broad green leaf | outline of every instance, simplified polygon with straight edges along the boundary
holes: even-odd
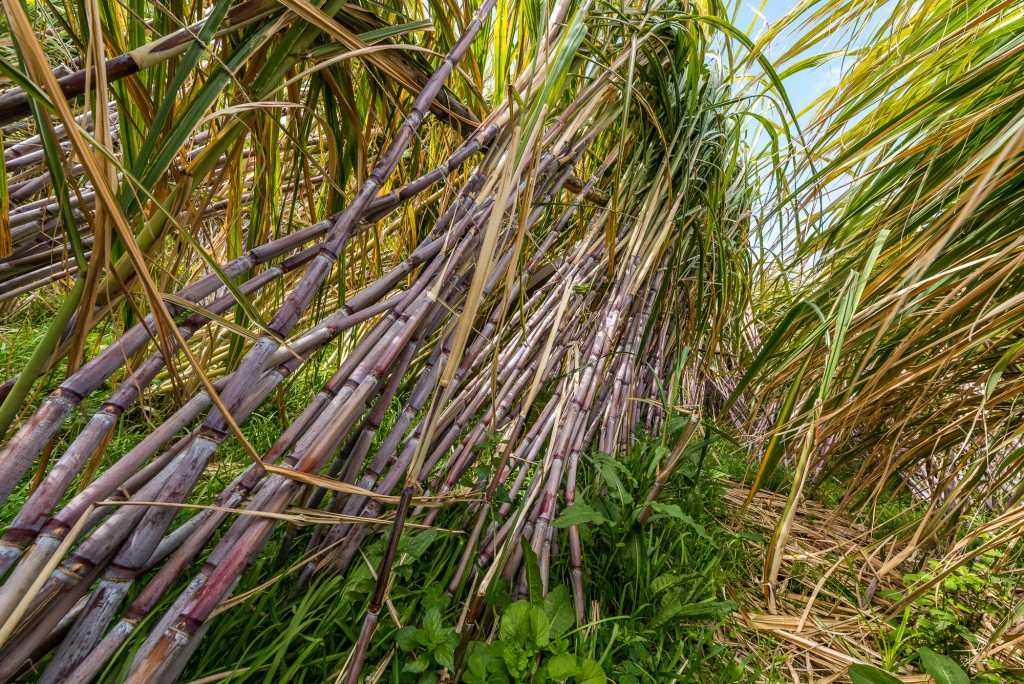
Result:
[[[873,666],[864,664],[856,664],[850,666],[848,670],[848,675],[854,684],[901,684],[900,680],[885,671]]]
[[[655,618],[655,624],[662,624],[670,620],[687,619],[691,620],[700,619],[720,619],[739,609],[738,605],[731,601],[707,601],[694,603],[682,604],[678,594],[669,594],[667,599],[663,601]]]
[[[421,645],[416,636],[419,629],[414,626],[410,625],[402,628],[396,633],[396,642],[399,648],[405,651],[410,651],[417,648]]]
[[[516,645],[524,648],[526,652],[535,653],[549,643],[550,624],[542,608],[533,605],[526,601],[518,601],[508,606],[501,620],[499,631],[499,637],[505,644],[507,649],[509,645]]]
[[[645,529],[635,522],[623,540],[624,551],[629,560],[628,570],[639,579],[645,578],[648,561],[648,541]]]
[[[472,642],[469,655],[466,661],[466,671],[462,680],[469,684],[502,684],[509,681],[503,658],[503,648],[501,642],[490,644],[483,642]]]
[[[431,657],[429,653],[425,652],[421,652],[415,660],[406,662],[402,669],[406,672],[415,673],[421,673],[427,670],[431,663]]]
[[[552,638],[557,638],[575,625],[576,619],[570,592],[564,585],[559,585],[550,591],[544,599],[543,604],[543,609],[548,619],[550,626],[550,634]]]
[[[550,680],[561,682],[576,676],[580,673],[580,666],[578,656],[568,653],[551,657],[546,663],[547,675]]]
[[[576,684],[605,684],[607,681],[607,676],[601,666],[594,660],[588,658],[583,660],[580,665],[580,671],[576,678]]]
[[[423,623],[423,630],[426,634],[430,643],[440,643],[444,637],[443,633],[444,629],[442,625],[441,613],[435,608],[430,608],[426,613]]]
[[[591,506],[582,502],[577,502],[565,508],[559,516],[552,522],[552,526],[559,529],[562,529],[582,524],[593,523],[602,525],[610,522],[603,514],[596,510]]]
[[[957,662],[947,656],[938,653],[927,647],[922,647],[919,651],[921,664],[926,673],[932,676],[938,684],[970,684],[970,678]]]

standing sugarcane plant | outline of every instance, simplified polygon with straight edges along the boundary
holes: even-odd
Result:
[[[867,3],[857,8],[812,1],[802,2],[773,32],[806,21],[807,49],[829,35],[857,41],[861,56],[822,99],[811,126],[811,154],[798,158],[805,181],[796,190],[806,204],[824,206],[801,231],[786,231],[778,238],[789,245],[785,266],[762,285],[766,292],[786,293],[765,339],[736,390],[756,392],[777,416],[762,453],[761,474],[787,461],[797,464],[793,487],[766,569],[766,583],[774,584],[782,547],[801,493],[838,476],[844,480],[842,506],[871,509],[894,492],[905,492],[923,511],[916,523],[898,534],[899,545],[879,541],[880,562],[867,594],[909,558],[950,548],[936,580],[922,584],[922,592],[974,556],[963,551],[981,532],[955,542],[976,514],[994,522],[984,535],[1019,535],[1013,512],[1021,497],[1021,426],[1017,409],[1024,376],[1020,374],[1021,277],[1019,207],[1024,196],[1019,169],[1024,142],[1017,96],[1021,91],[1022,9],[996,2],[962,4]],[[871,36],[858,35],[855,26],[873,25]],[[791,63],[799,57],[792,50],[779,59]],[[829,202],[820,204],[821,188],[829,188]],[[806,159],[814,159],[818,169],[809,174]]]

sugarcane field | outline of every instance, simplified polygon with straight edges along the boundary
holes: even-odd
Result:
[[[191,0],[0,0],[0,683],[621,684],[993,684],[1024,681],[1024,3],[1001,0]]]

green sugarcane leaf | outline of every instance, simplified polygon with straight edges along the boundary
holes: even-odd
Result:
[[[433,31],[433,25],[431,20],[420,20],[382,27],[358,34],[358,37],[366,43],[374,43],[378,41],[407,33],[426,31]]]
[[[1024,351],[1024,338],[1011,346],[995,364],[988,379],[986,384],[985,395],[986,399],[990,398],[1001,380],[1003,374],[1008,366],[1018,358]]]
[[[208,45],[232,4],[231,0],[221,0],[215,3],[193,42],[181,58],[176,70],[167,86],[167,92],[173,94],[163,99],[149,124],[149,130],[139,150],[137,161],[140,165],[132,170],[134,176],[141,177],[145,172],[145,165],[151,162],[160,137],[165,131],[166,125],[172,115],[175,102],[174,95],[181,91],[193,69],[210,49]]]
[[[809,367],[812,356],[808,355],[793,381],[780,409],[763,457],[760,463],[758,471],[751,486],[745,505],[749,504],[769,473],[773,471],[781,459],[789,440],[783,429],[788,422],[798,399],[803,377]]]
[[[762,343],[757,356],[750,364],[721,410],[723,414],[728,412],[746,389],[749,384],[754,380],[772,357],[781,350],[782,346],[802,324],[801,318],[811,313],[821,318],[820,313],[810,302],[800,301],[791,308],[775,328],[769,337]]]
[[[781,81],[791,76],[801,72],[819,67],[838,57],[843,57],[855,52],[854,50],[836,50],[812,55],[789,66],[779,72],[778,76]]]

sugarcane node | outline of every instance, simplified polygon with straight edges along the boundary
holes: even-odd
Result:
[[[122,566],[115,562],[111,562],[104,571],[103,577],[105,581],[111,581],[121,583],[131,583],[137,576],[139,571],[135,568]]]
[[[0,548],[6,548],[15,549],[19,551],[23,549],[35,539],[35,535],[33,531],[11,526],[3,533],[3,539],[0,539]]]
[[[204,439],[217,444],[221,443],[231,434],[231,430],[227,428],[218,428],[205,422],[198,429],[196,436],[199,439]]]
[[[74,407],[84,401],[85,397],[78,392],[64,385],[61,385],[54,389],[50,395],[50,399]]]
[[[91,564],[88,564],[84,561],[78,560],[71,563],[64,563],[59,566],[58,570],[68,577],[76,581],[81,581],[86,575],[90,571],[95,567]]]
[[[124,407],[119,404],[108,401],[102,404],[98,411],[100,413],[116,417],[120,415],[125,411]]]

